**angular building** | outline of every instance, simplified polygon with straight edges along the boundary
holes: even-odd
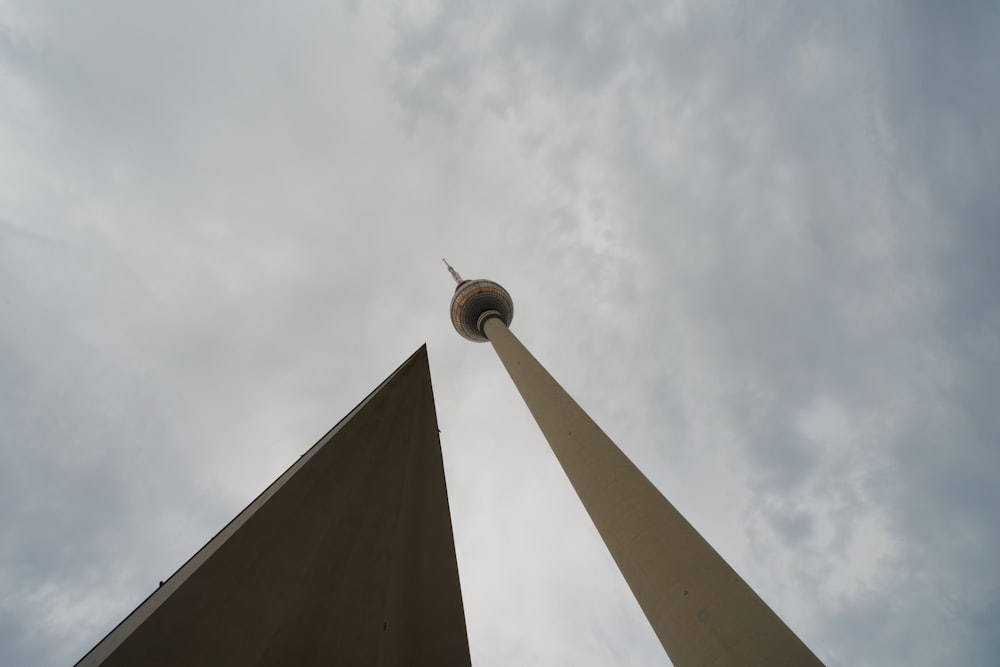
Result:
[[[470,665],[470,657],[426,350],[423,346],[87,654],[77,665],[110,667],[292,665]]]
[[[451,304],[451,320],[458,334],[471,341],[491,343],[558,460],[673,664],[679,667],[790,667],[822,665],[818,659],[650,482],[515,337],[508,328],[513,316],[513,302],[505,288],[490,280],[465,280],[448,264],[457,285]]]

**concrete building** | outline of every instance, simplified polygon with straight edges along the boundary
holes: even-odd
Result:
[[[82,667],[191,666],[465,665],[471,664],[426,350],[423,346],[77,663]]]
[[[819,660],[650,482],[515,337],[508,328],[513,316],[513,302],[505,288],[489,280],[464,280],[448,265],[457,285],[451,304],[451,321],[460,335],[475,342],[490,342],[535,419],[672,662],[678,667],[792,667],[821,665]]]

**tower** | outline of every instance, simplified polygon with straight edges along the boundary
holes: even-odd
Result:
[[[470,665],[470,658],[426,348],[420,348],[354,409],[79,661],[78,667],[210,665],[214,667],[310,665]]]
[[[513,302],[507,290],[490,280],[465,280],[445,261],[457,285],[451,304],[451,320],[457,332],[468,340],[491,343],[549,444],[670,659],[678,667],[709,665],[716,667],[791,667],[821,665],[819,660],[636,467],[530,353],[508,328],[513,316]]]

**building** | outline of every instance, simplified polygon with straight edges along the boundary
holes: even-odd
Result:
[[[169,666],[322,665],[470,665],[470,657],[426,349],[421,347],[354,409],[78,662],[78,666]]]

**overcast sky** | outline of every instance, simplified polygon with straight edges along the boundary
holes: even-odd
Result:
[[[1000,5],[994,2],[632,1],[388,2],[177,0],[173,2],[0,0],[0,665],[72,664],[423,342],[428,343],[473,661],[478,665],[665,665],[668,661],[492,349],[460,339],[446,317],[453,284],[439,259],[444,255],[467,277],[495,278],[516,300],[512,329],[646,474],[829,666],[996,665],[1000,651],[1000,410],[1000,40]]]

